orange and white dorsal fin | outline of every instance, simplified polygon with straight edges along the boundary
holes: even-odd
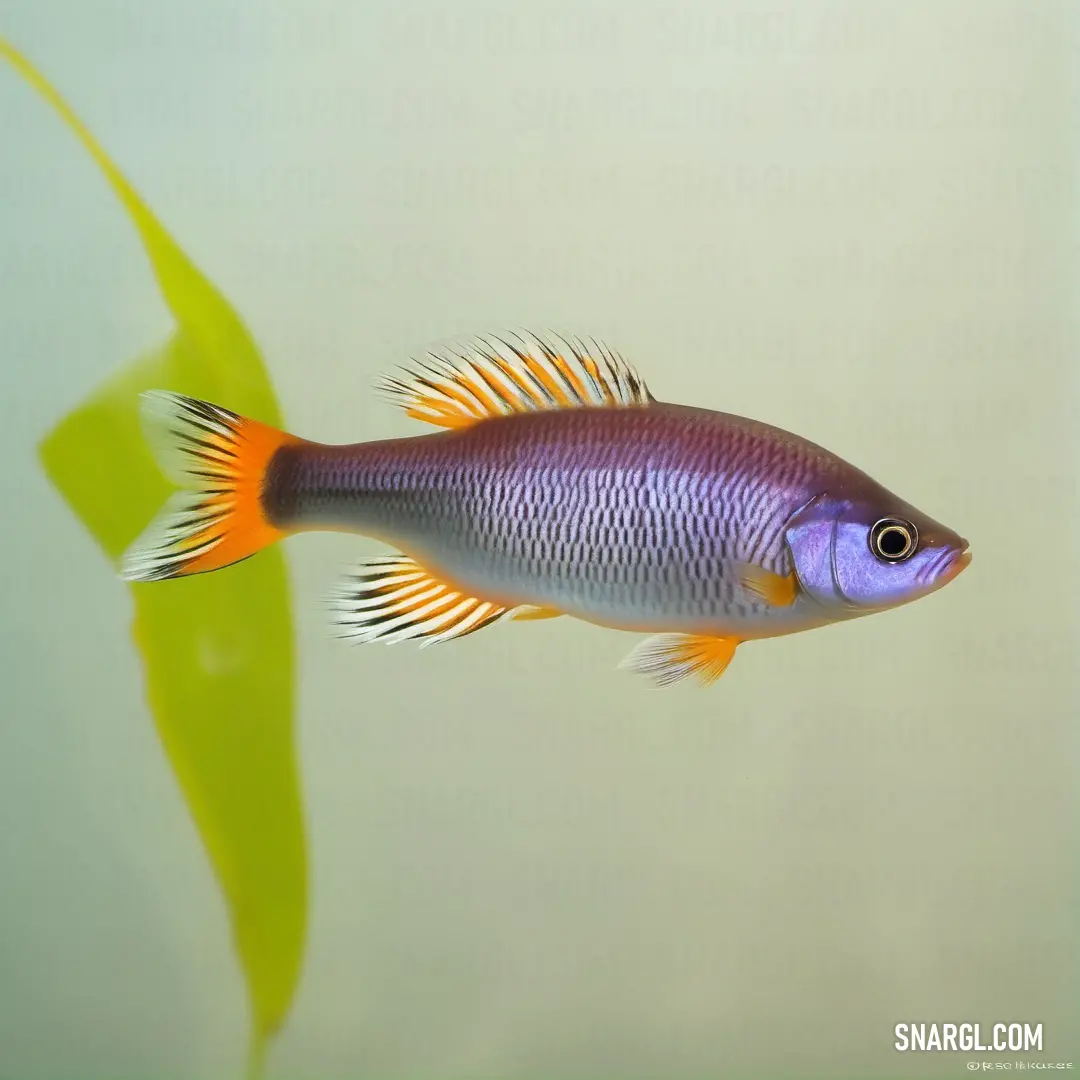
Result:
[[[484,335],[431,348],[422,358],[414,358],[399,376],[386,376],[378,387],[411,416],[447,428],[467,427],[488,418],[522,412],[579,408],[614,408],[647,406],[654,400],[643,380],[620,354],[597,340],[550,332],[542,334],[522,330]]]

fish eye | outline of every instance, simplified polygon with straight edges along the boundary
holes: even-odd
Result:
[[[870,531],[869,542],[871,550],[876,557],[887,562],[899,562],[908,558],[916,549],[918,542],[918,531],[912,523],[896,518],[884,518],[875,523]]]

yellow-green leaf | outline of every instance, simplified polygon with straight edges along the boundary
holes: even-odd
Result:
[[[257,1071],[266,1039],[287,1016],[301,967],[306,923],[306,851],[293,739],[293,637],[286,566],[280,549],[270,549],[223,572],[131,587],[135,610],[134,640],[143,664],[148,702],[161,740],[225,896],[253,1015],[252,1068]],[[127,366],[97,389],[44,439],[39,452],[49,478],[110,558],[116,560],[170,493],[141,436],[137,415],[138,395],[144,388],[161,387],[205,398],[279,427],[281,419],[273,389],[254,342],[230,305],[181,250],[56,91],[22,55],[0,37],[0,54],[60,115],[96,161],[139,232],[165,302],[177,322],[173,335],[160,350]]]

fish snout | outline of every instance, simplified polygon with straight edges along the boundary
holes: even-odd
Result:
[[[947,584],[956,578],[971,563],[972,555],[967,539],[960,538],[958,543],[949,547],[931,564],[927,578],[927,584],[935,588]]]

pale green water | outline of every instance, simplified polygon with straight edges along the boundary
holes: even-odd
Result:
[[[1080,1060],[1076,1020],[1075,782],[1077,453],[1076,19],[1064,8],[956,3],[916,12],[845,4],[514,8],[359,5],[78,4],[27,0],[0,13],[0,28],[55,81],[182,244],[236,305],[258,340],[291,429],[329,441],[420,432],[370,393],[372,377],[431,339],[515,323],[571,325],[608,338],[638,366],[658,396],[759,416],[827,444],[972,540],[973,567],[945,591],[908,608],[843,627],[745,647],[713,691],[649,692],[614,668],[632,639],[564,620],[493,629],[441,649],[349,649],[328,638],[319,599],[341,564],[375,545],[337,536],[289,542],[298,649],[298,735],[311,871],[308,953],[295,1007],[268,1060],[268,1076],[959,1075],[970,1056],[1015,1060],[1039,1055],[896,1054],[891,1030],[898,1021],[1041,1021],[1046,1061]],[[0,297],[5,596],[0,674],[0,1076],[231,1076],[242,1068],[249,1020],[221,896],[153,729],[129,636],[130,596],[39,470],[37,441],[123,361],[158,344],[170,329],[132,230],[83,152],[9,72],[0,69]]]

